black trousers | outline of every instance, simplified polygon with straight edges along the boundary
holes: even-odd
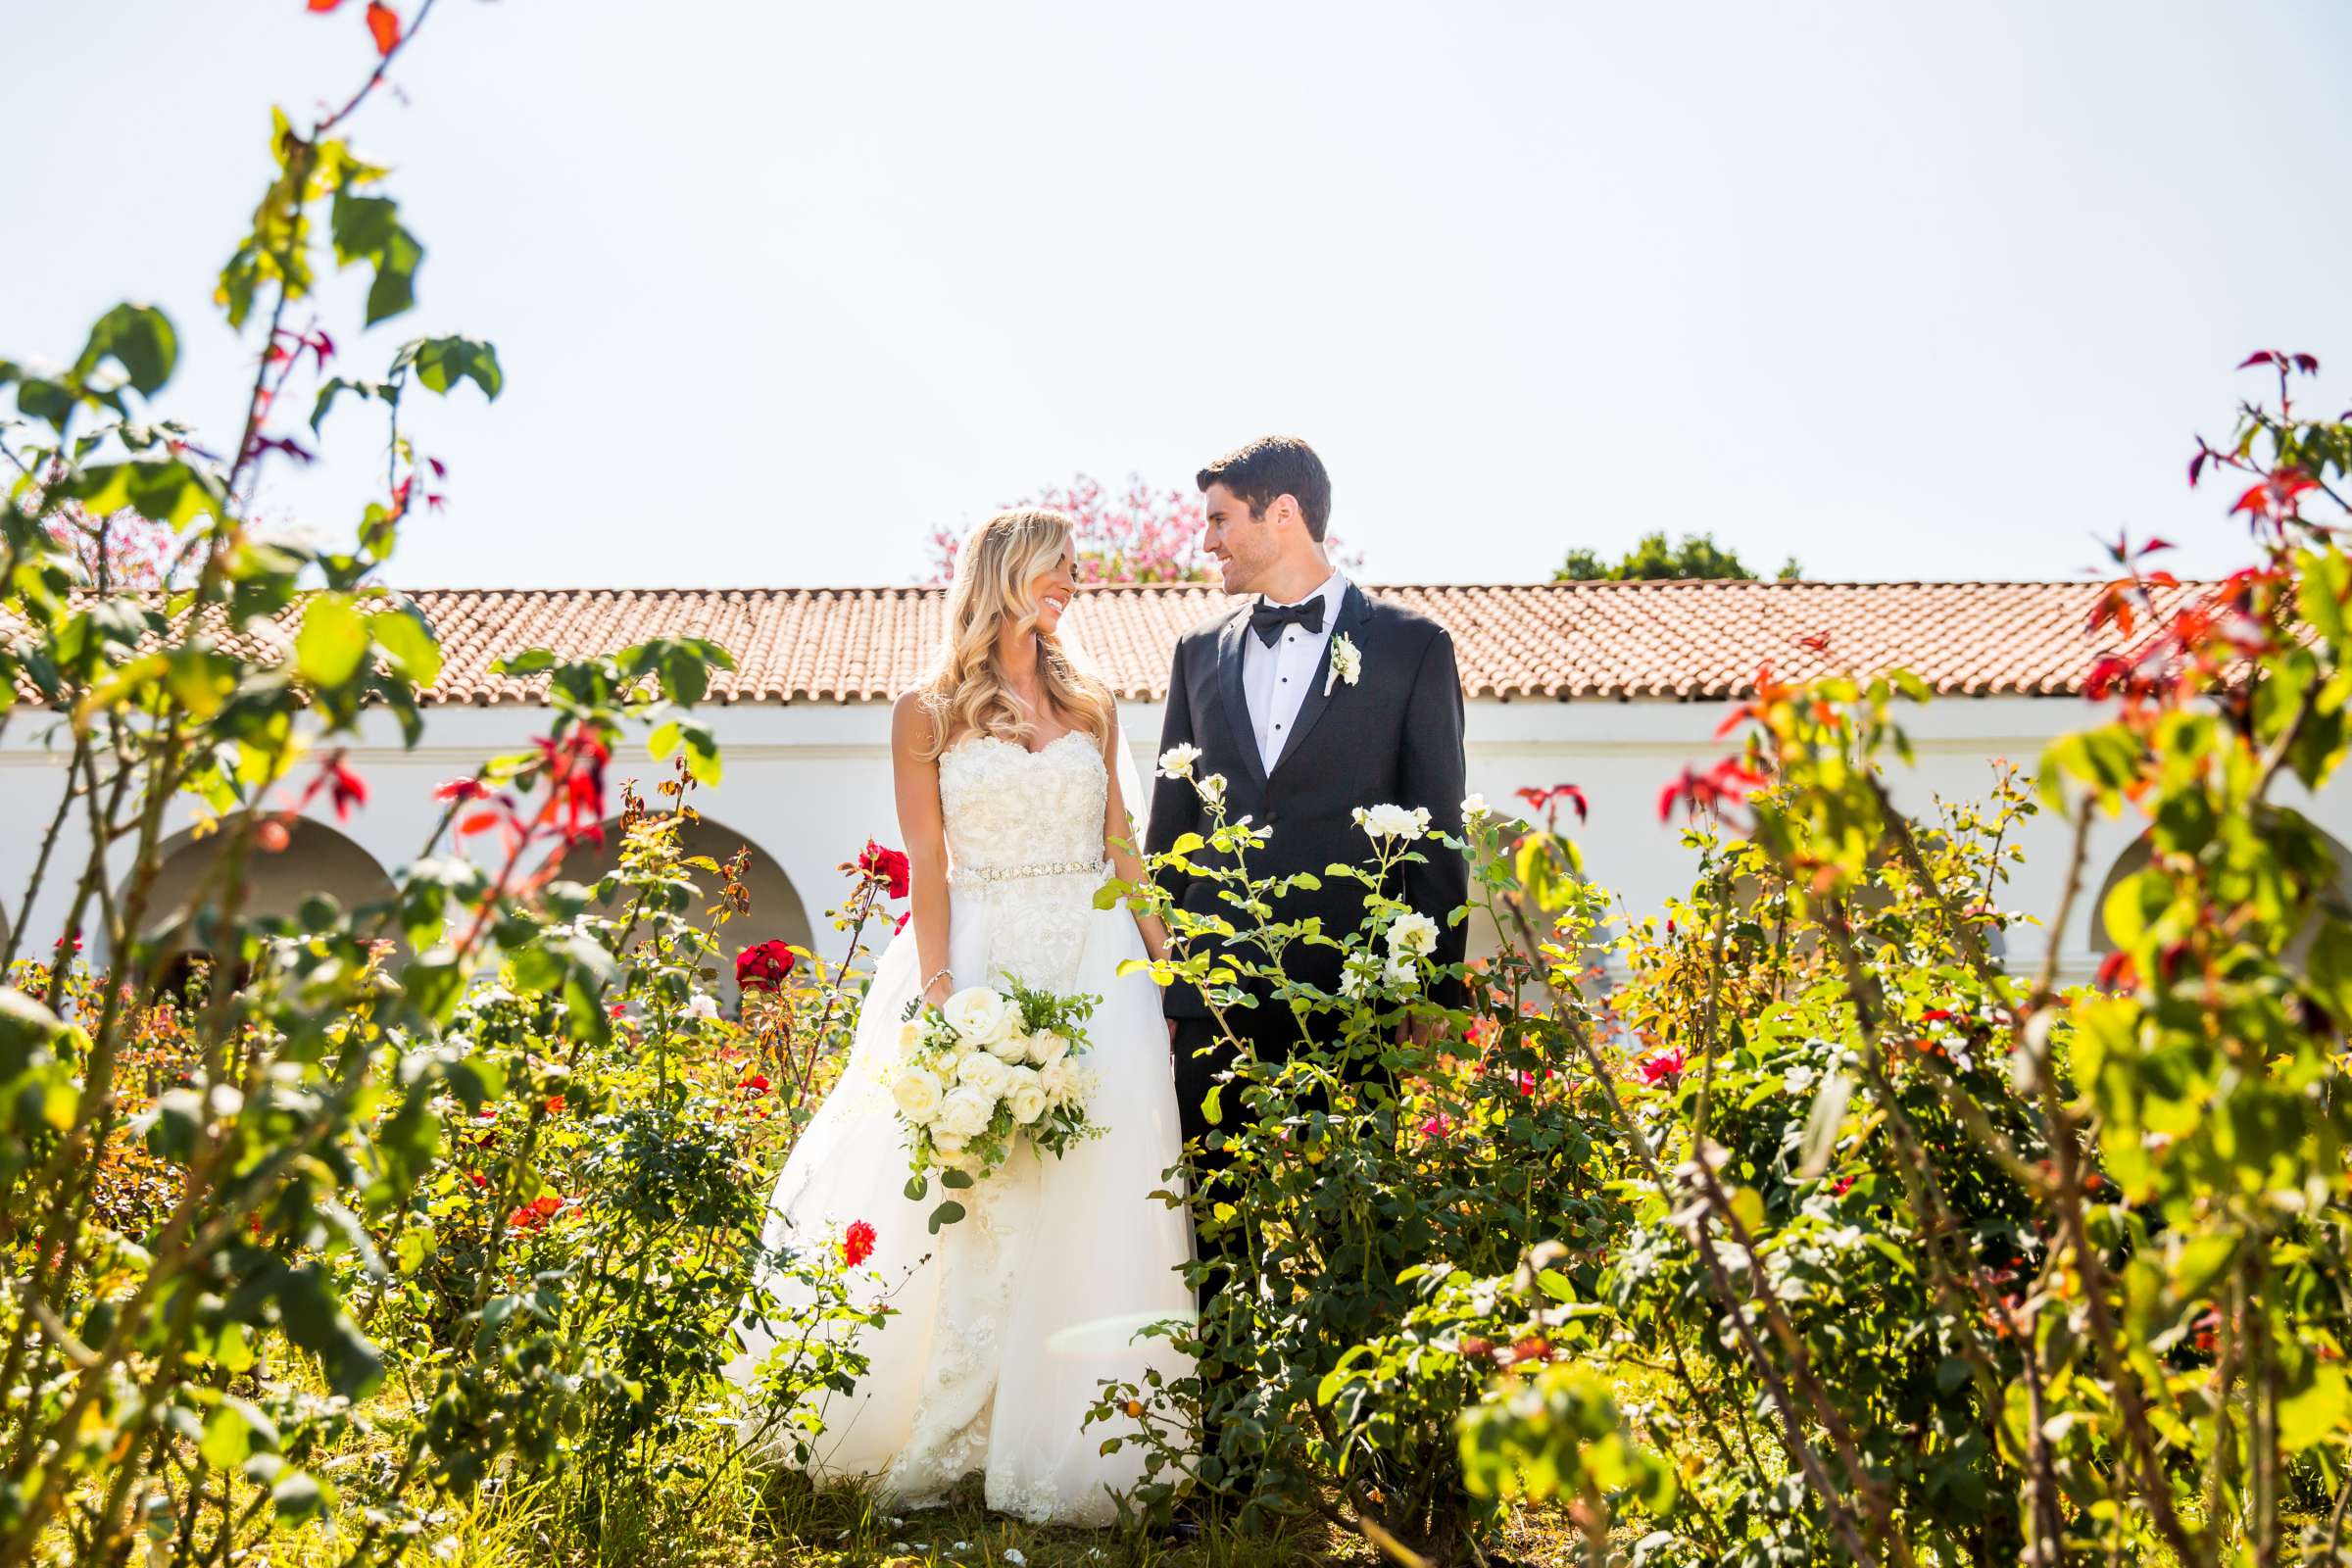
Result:
[[[1236,1049],[1223,1037],[1214,1019],[1206,1016],[1174,1018],[1174,1075],[1182,1135],[1189,1149],[1197,1180],[1191,1199],[1198,1230],[1214,1202],[1241,1200],[1223,1180],[1233,1161],[1226,1151],[1207,1147],[1213,1128],[1204,1114],[1204,1102],[1220,1074],[1230,1068]],[[1298,1023],[1287,1010],[1236,1009],[1227,1015],[1261,1061],[1286,1060],[1298,1046]],[[1231,1130],[1249,1114],[1233,1085],[1227,1084],[1221,1097],[1221,1128]],[[1199,1241],[1202,1261],[1217,1261],[1239,1241],[1231,1237],[1213,1239],[1203,1236]],[[1222,1287],[1226,1272],[1213,1269],[1198,1294],[1203,1311]]]

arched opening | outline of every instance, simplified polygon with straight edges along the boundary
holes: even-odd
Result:
[[[240,918],[292,918],[308,898],[324,895],[346,910],[394,899],[393,881],[364,848],[329,825],[304,816],[272,818],[286,829],[281,848],[274,833],[257,833],[244,866]],[[159,960],[159,985],[167,989],[188,985],[209,961],[203,932],[207,917],[217,916],[225,887],[221,858],[226,846],[243,838],[240,817],[231,816],[208,831],[186,830],[165,841],[138,935],[148,941],[179,929],[183,934]]]
[[[717,993],[730,999],[735,995],[734,959],[742,950],[776,938],[807,950],[812,943],[812,927],[799,894],[779,863],[749,836],[698,812],[698,819],[681,826],[678,841],[682,858],[707,858],[722,866],[747,848],[751,852],[742,882],[750,902],[749,911],[729,919],[718,929],[719,964]],[[607,821],[604,847],[584,846],[565,854],[563,876],[591,886],[618,866],[620,849],[618,820]],[[697,887],[694,908],[698,916],[717,902],[721,880],[709,872],[694,868],[686,873]]]

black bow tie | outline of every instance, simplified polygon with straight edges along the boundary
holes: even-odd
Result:
[[[1264,645],[1270,648],[1275,645],[1285,624],[1297,623],[1312,634],[1323,630],[1326,599],[1319,595],[1301,604],[1282,607],[1260,599],[1250,611],[1250,626]]]

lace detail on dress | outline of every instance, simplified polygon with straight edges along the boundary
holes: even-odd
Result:
[[[1092,736],[1073,730],[1033,753],[998,736],[973,736],[959,742],[939,759],[940,792],[950,858],[956,870],[976,873],[958,883],[958,895],[986,906],[988,981],[1006,975],[1049,991],[1069,990],[1077,973],[1093,912],[1092,895],[1102,879],[1102,841],[1107,800],[1107,773]],[[1084,866],[1082,870],[991,879],[985,873],[1056,863]]]
[[[988,1458],[993,1399],[1004,1351],[1000,1334],[1009,1306],[1025,1234],[1034,1216],[1037,1171],[1034,1155],[1024,1153],[965,1194],[966,1218],[942,1230],[938,1261],[954,1288],[943,1291],[930,1351],[906,1444],[881,1479],[880,1491],[895,1505],[914,1509],[940,1504],[963,1477],[983,1470]]]

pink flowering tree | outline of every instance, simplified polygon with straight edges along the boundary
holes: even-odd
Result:
[[[1157,490],[1131,474],[1123,491],[1115,496],[1099,480],[1081,472],[1064,487],[1049,486],[1008,506],[1045,508],[1067,514],[1074,521],[1078,559],[1076,574],[1080,583],[1213,583],[1218,580],[1214,564],[1200,547],[1205,518],[1200,495],[1180,489]],[[940,528],[933,533],[927,584],[944,585],[951,579],[965,530]],[[1334,562],[1349,569],[1360,566],[1360,558],[1334,538],[1328,542]]]

